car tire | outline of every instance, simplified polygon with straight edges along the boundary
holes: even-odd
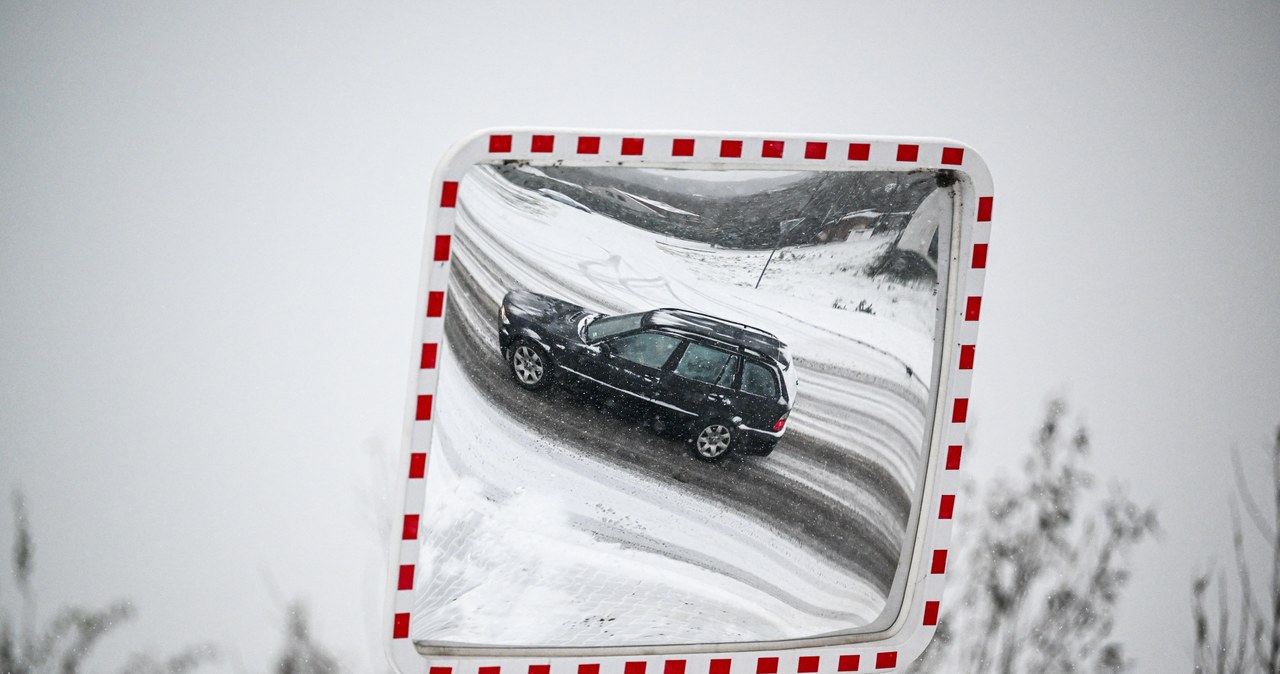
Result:
[[[712,418],[701,419],[693,425],[689,440],[693,455],[698,459],[709,462],[719,461],[730,454],[735,448],[737,443],[737,431],[732,424],[724,420]]]
[[[536,344],[527,340],[517,341],[508,351],[508,362],[510,370],[517,384],[528,390],[541,390],[550,385],[552,378],[552,363],[546,351]]]

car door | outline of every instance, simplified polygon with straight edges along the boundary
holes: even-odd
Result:
[[[683,341],[679,337],[655,331],[643,331],[609,339],[604,350],[605,356],[598,364],[599,381],[606,386],[644,403],[662,405],[659,394],[663,368]]]
[[[669,404],[682,410],[691,415],[731,418],[735,416],[733,387],[738,373],[740,358],[736,353],[692,341],[676,357],[675,362],[665,374],[662,392]]]

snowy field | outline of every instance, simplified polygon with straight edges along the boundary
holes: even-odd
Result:
[[[858,274],[893,238],[856,235],[846,242],[785,248],[773,259],[758,290],[753,287],[770,251],[736,251],[655,235],[513,185],[486,166],[470,171],[460,193],[427,493],[413,638],[432,644],[553,645],[632,645],[786,639],[853,629],[869,624],[884,611],[901,558],[921,457],[933,348],[933,289],[887,283]],[[607,314],[679,306],[762,327],[790,344],[798,370],[799,393],[786,435],[772,455],[705,464],[691,457],[685,444],[615,417],[559,388],[534,394],[515,386],[497,349],[497,308],[504,293],[517,287],[552,295]]]

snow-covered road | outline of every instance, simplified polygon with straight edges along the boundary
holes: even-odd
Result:
[[[506,182],[491,169],[477,167],[462,183],[447,309],[446,355],[441,362],[436,428],[429,469],[423,552],[413,637],[429,643],[607,645],[792,638],[864,626],[881,613],[901,554],[920,457],[932,342],[928,336],[926,291],[835,286],[826,265],[799,252],[776,261],[760,291],[746,287],[733,275],[760,268],[761,253],[712,249],[665,238],[577,210]],[[787,435],[770,457],[734,457],[715,465],[695,461],[681,441],[636,426],[560,389],[534,395],[514,385],[496,348],[496,310],[503,293],[521,287],[610,313],[677,305],[768,328],[792,345],[802,385]],[[824,292],[858,293],[899,311],[892,318],[836,308]],[[819,247],[841,265],[882,243],[868,241]]]

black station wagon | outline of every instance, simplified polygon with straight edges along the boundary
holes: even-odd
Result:
[[[795,402],[796,379],[787,346],[774,335],[757,328],[691,311],[665,308],[622,315],[603,315],[559,299],[520,290],[505,295],[500,310],[499,345],[517,384],[529,390],[543,389],[554,380],[583,385],[608,397],[620,397],[636,403],[659,429],[671,428],[685,431],[695,457],[709,461],[721,459],[732,451],[768,455],[785,432],[788,416]]]

